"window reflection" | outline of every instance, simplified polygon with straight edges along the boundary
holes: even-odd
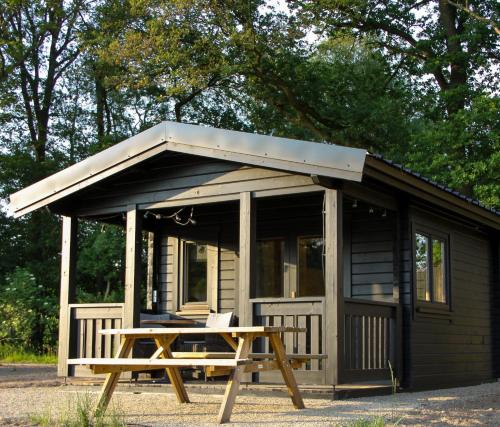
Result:
[[[185,242],[185,276],[186,296],[185,301],[189,303],[207,302],[207,245],[205,244],[192,242]]]
[[[299,296],[324,296],[325,294],[323,267],[323,253],[324,245],[322,237],[300,237],[298,241],[298,247],[299,287]]]
[[[444,245],[444,241],[440,240],[434,237],[432,241],[433,283],[434,301],[439,302],[446,303],[445,275],[445,261],[444,256],[445,252]]]
[[[417,299],[425,301],[430,301],[430,289],[428,265],[429,247],[429,237],[416,233],[415,237],[416,243],[416,273]]]
[[[267,240],[261,240],[257,241],[256,254],[256,270],[255,297],[282,297],[284,293],[283,286],[283,265],[284,243],[284,239],[271,239]]]

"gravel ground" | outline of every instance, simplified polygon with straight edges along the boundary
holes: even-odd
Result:
[[[356,420],[383,416],[390,423],[396,422],[402,426],[500,426],[500,381],[472,387],[468,387],[413,393],[401,393],[394,396],[384,396],[335,401],[325,398],[305,399],[306,410],[293,410],[290,399],[283,394],[270,395],[239,395],[231,417],[232,425],[239,426],[257,425],[272,426],[344,426]],[[100,387],[84,386],[65,386],[55,379],[55,368],[51,366],[19,365],[0,365],[0,425],[19,426],[33,425],[32,416],[51,416],[55,420],[63,414],[74,413],[75,401],[87,397],[95,399]],[[222,396],[218,394],[199,393],[194,390],[187,390],[194,404],[178,404],[173,394],[165,391],[164,387],[146,387],[122,386],[114,395],[110,406],[118,414],[122,414],[127,425],[144,426],[173,426],[196,427],[214,425]]]

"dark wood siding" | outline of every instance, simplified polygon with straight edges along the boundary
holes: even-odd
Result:
[[[492,263],[490,242],[487,236],[467,227],[430,216],[416,210],[411,220],[430,225],[449,235],[450,259],[451,310],[440,314],[419,311],[418,302],[414,308],[410,334],[411,342],[410,355],[411,370],[410,387],[415,388],[432,388],[472,384],[491,379],[493,375],[492,344],[491,286],[492,279],[491,272]]]
[[[351,264],[351,297],[356,298],[389,302],[393,302],[395,230],[395,214],[391,211],[357,201],[357,207],[353,208],[352,201],[345,211],[345,215],[349,217],[346,223],[350,228]]]
[[[173,303],[174,293],[173,295],[174,280],[173,276],[174,264],[174,248],[176,245],[177,241],[171,237],[163,236],[161,239],[161,244],[160,248],[161,252],[159,266],[159,290],[160,288],[159,297],[159,309],[161,313],[173,312]]]
[[[494,377],[499,378],[500,376],[500,237],[497,233],[492,239],[492,277],[492,287],[493,291],[492,306],[493,315],[492,320],[492,330],[494,371]]]
[[[188,204],[195,199],[199,200],[213,198],[237,200],[241,191],[257,191],[286,190],[314,187],[311,177],[280,171],[242,165],[235,163],[191,156],[166,154],[127,171],[126,175],[110,178],[98,188],[91,187],[79,194],[78,198],[71,202],[76,212],[81,215],[90,215],[125,211],[129,204],[138,204],[141,209],[150,209],[163,207],[165,203]]]
[[[401,385],[405,388],[410,387],[412,354],[411,351],[411,329],[413,318],[412,291],[412,279],[411,281],[412,269],[411,228],[407,204],[402,202],[399,211],[399,233],[400,239],[399,252],[400,250],[399,259],[400,263],[399,272],[399,278],[400,300],[402,312],[401,321],[402,319],[402,341],[401,345],[402,355],[402,366],[400,371],[403,375],[400,379]]]

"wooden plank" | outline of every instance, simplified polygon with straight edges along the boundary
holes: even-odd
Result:
[[[126,371],[128,367],[141,366],[146,366],[153,367],[157,369],[165,367],[185,367],[208,366],[214,366],[233,367],[252,363],[252,360],[247,358],[231,359],[224,358],[220,359],[211,359],[193,358],[189,359],[171,358],[154,359],[146,358],[126,358],[121,356],[114,358],[86,358],[68,359],[68,363],[74,365],[112,366],[117,366],[125,368]],[[164,348],[160,343],[160,347]]]
[[[68,367],[66,362],[71,352],[71,346],[75,346],[70,335],[70,330],[71,314],[68,306],[75,301],[75,289],[77,238],[77,219],[73,217],[62,216],[62,239],[61,262],[60,297],[58,360],[57,372],[58,376],[68,376],[69,372]]]
[[[146,287],[146,309],[151,310],[153,309],[153,294],[154,278],[155,244],[155,234],[149,231],[147,241],[147,264]]]
[[[111,335],[105,335],[104,338],[104,356],[108,358],[113,356],[112,347],[112,342],[113,336]],[[107,328],[112,328],[112,319],[104,319],[104,326]]]
[[[228,382],[218,416],[218,421],[220,424],[225,423],[230,421],[231,412],[234,405],[241,380],[244,370],[243,366],[237,366],[232,372]],[[238,349],[236,350],[235,359],[246,359],[250,351],[254,337],[251,333],[239,339]]]
[[[94,357],[93,353],[94,345],[94,338],[96,334],[94,328],[94,320],[92,319],[87,319],[86,322],[86,330],[85,357]]]
[[[109,373],[106,377],[100,392],[98,399],[96,412],[104,412],[106,409],[119,379],[120,373]],[[133,348],[134,338],[123,338],[120,346],[116,355],[116,358],[127,358]],[[100,360],[98,359],[90,359],[93,360]]]
[[[328,332],[326,335],[325,351],[329,356],[326,366],[327,383],[337,384],[341,384],[341,376],[343,340],[343,322],[344,318],[343,309],[343,305],[342,252],[342,191],[328,188],[325,192],[325,213],[324,217],[325,239],[325,307],[326,329]]]
[[[253,269],[255,246],[255,221],[256,215],[255,202],[250,192],[245,192],[240,194],[239,248],[239,262],[238,307],[238,314],[240,325],[252,325],[252,315],[250,301],[250,286],[254,274]]]
[[[96,331],[95,344],[95,352],[94,357],[95,357],[99,358],[104,356],[102,352],[102,345],[103,337],[99,332],[102,328],[102,319],[96,319],[95,322],[96,322],[95,327]]]
[[[238,343],[234,341],[230,334],[226,333],[222,333],[220,334],[222,337],[234,351],[236,351],[238,347]]]
[[[190,403],[189,397],[186,390],[179,370],[175,367],[167,367],[166,371],[170,381],[174,388],[178,402],[181,403]],[[163,362],[173,362],[170,346],[176,338],[174,335],[169,337],[160,337],[155,340],[159,350],[161,347],[162,351]]]
[[[123,326],[127,328],[135,327],[139,327],[140,300],[141,264],[142,236],[141,226],[142,224],[142,215],[134,204],[127,207],[126,232],[126,246],[125,269],[125,299],[123,317]]]
[[[132,328],[110,329],[104,329],[100,331],[101,334],[106,335],[116,335],[150,337],[157,335],[184,334],[231,334],[234,336],[239,334],[252,333],[257,335],[261,334],[265,335],[269,333],[276,332],[280,333],[287,332],[306,332],[305,328],[278,326],[250,326],[248,327],[236,327],[214,328],[196,327],[198,328]]]
[[[282,342],[278,333],[270,333],[269,337],[276,359],[277,364],[280,369],[287,387],[288,393],[292,400],[293,404],[296,409],[302,409],[305,407],[291,368],[290,364],[286,356],[286,353]]]
[[[316,315],[310,315],[310,348],[311,354],[318,354],[322,351],[320,348],[321,337],[320,332],[320,316]],[[311,370],[320,370],[320,362],[316,360],[311,360]]]

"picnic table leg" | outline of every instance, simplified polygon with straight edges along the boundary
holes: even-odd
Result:
[[[238,391],[241,380],[244,373],[245,365],[235,367],[230,376],[219,412],[218,417],[218,422],[221,424],[229,421]],[[247,358],[251,348],[251,344],[254,338],[252,335],[246,335],[239,338],[239,343],[236,352],[235,359],[245,359]]]
[[[108,373],[101,389],[96,408],[96,412],[104,412],[106,409],[118,382],[121,373],[119,372]],[[118,358],[126,358],[129,354],[133,347],[135,339],[131,338],[123,337],[120,346],[115,357]]]
[[[174,367],[165,368],[170,381],[174,388],[178,402],[181,403],[190,403],[190,401],[181,376],[179,369]],[[170,348],[171,343],[175,340],[176,336],[167,338],[163,337],[159,337],[155,339],[155,341],[158,347],[163,349],[162,354],[164,358],[172,359],[173,357]]]
[[[221,333],[222,338],[226,341],[229,346],[235,351],[237,351],[238,347],[238,343],[232,338],[231,334],[227,333]]]
[[[281,339],[279,333],[270,333],[269,337],[276,359],[278,366],[280,369],[284,379],[289,394],[296,409],[301,409],[305,408],[303,401],[294,376],[293,371],[286,356],[286,352]]]

